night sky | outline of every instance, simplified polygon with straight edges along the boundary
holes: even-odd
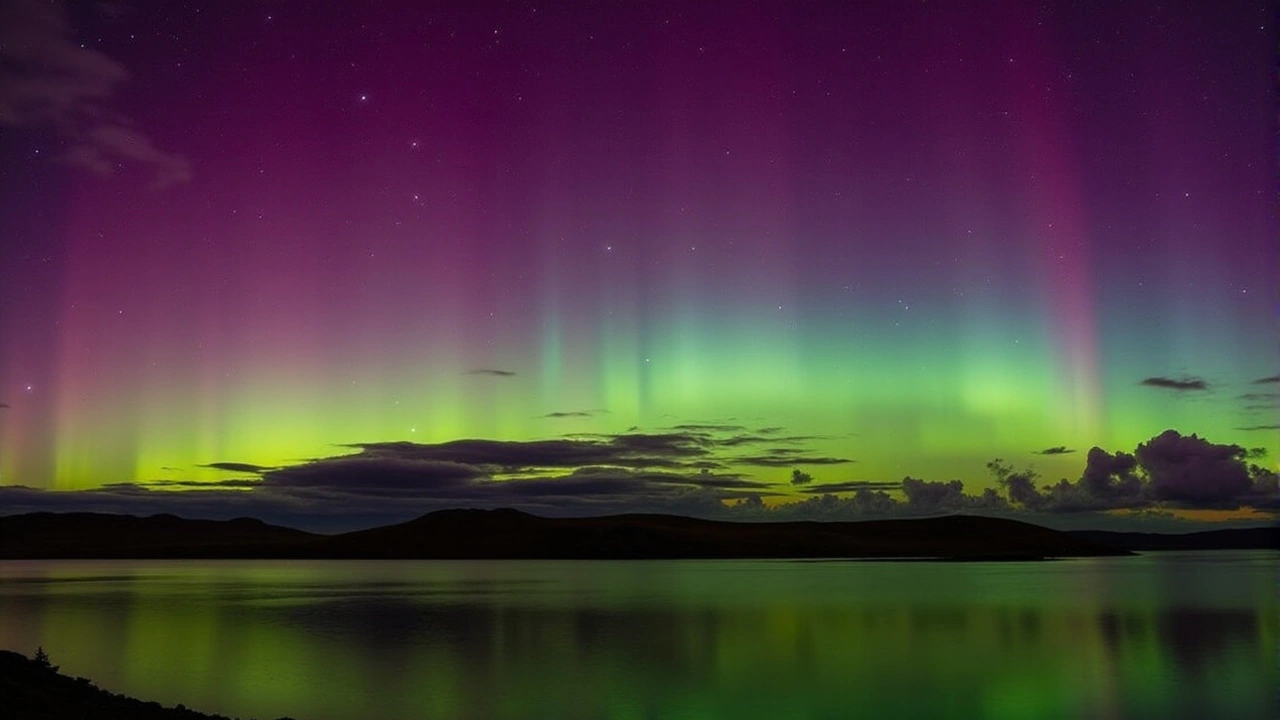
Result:
[[[1210,509],[1254,516],[1274,497],[1279,391],[1273,7],[1268,2],[733,3],[340,2],[166,3],[150,6],[8,0],[0,8],[0,484],[8,508],[166,509],[211,515],[404,515],[451,505],[515,505],[550,514],[650,509],[713,515],[746,497],[740,515],[796,500],[862,515],[884,500],[925,510],[1008,502],[1012,510]],[[1031,501],[987,470],[993,457],[1040,474]]]

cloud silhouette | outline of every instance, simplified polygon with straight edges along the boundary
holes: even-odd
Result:
[[[728,447],[761,444],[775,444],[779,443],[790,444],[797,444],[826,439],[820,436],[804,435],[783,435],[756,433],[745,433],[715,438],[718,445]]]
[[[468,480],[486,475],[484,470],[469,464],[428,459],[370,454],[359,454],[348,456],[324,459],[268,471],[262,474],[263,487],[320,487],[352,492],[383,492],[404,489],[415,493],[436,492],[446,488],[463,485]]]
[[[1195,377],[1174,378],[1164,377],[1147,377],[1138,384],[1146,386],[1171,390],[1179,392],[1208,390],[1209,386],[1205,380]]]
[[[1280,383],[1280,375],[1271,375],[1273,376],[1264,377],[1253,381],[1253,384],[1261,384]]]
[[[857,462],[851,459],[823,456],[804,455],[802,450],[787,448],[774,448],[767,454],[759,454],[732,458],[733,462],[745,465],[763,467],[784,467],[794,465],[828,465],[847,464]]]
[[[1252,413],[1257,412],[1276,412],[1280,407],[1280,392],[1252,392],[1239,395],[1237,399],[1243,401],[1239,409],[1244,412]]]
[[[801,492],[812,494],[825,494],[851,492],[866,490],[897,490],[901,488],[901,482],[874,481],[868,480],[854,480],[812,485],[801,488]]]
[[[198,466],[201,467],[226,471],[233,472],[260,474],[274,468],[249,463],[235,462],[216,462]]]
[[[1046,455],[1057,455],[1070,454],[1076,452],[1075,450],[1064,446],[1056,446],[1047,448],[1033,452],[1033,454]]]
[[[584,434],[568,438],[530,441],[514,441],[467,439],[431,444],[400,442],[367,443],[347,445],[363,456],[414,462],[448,462],[474,466],[494,475],[519,473],[535,470],[558,470],[594,466],[610,466],[636,469],[657,468],[696,470],[718,466],[715,439],[699,433],[661,433]]]
[[[466,375],[472,375],[498,377],[515,377],[517,372],[490,368],[477,368],[466,371]]]
[[[148,482],[149,486],[173,488],[202,489],[249,488],[258,488],[263,486],[261,479],[253,479],[239,478],[215,481],[185,480],[163,480]],[[120,484],[107,486],[119,488]]]
[[[1267,424],[1263,425],[1244,426],[1235,428],[1236,430],[1243,431],[1271,431],[1280,430],[1280,424]]]
[[[6,409],[11,407],[10,405],[6,403],[0,402],[0,409]]]
[[[147,168],[154,175],[153,186],[159,189],[191,179],[191,164],[185,157],[159,149],[147,134],[135,127],[132,120],[115,106],[119,89],[130,77],[123,65],[102,52],[81,45],[76,39],[64,3],[55,1],[11,0],[0,4],[0,126],[31,128],[56,134],[69,146],[60,160],[103,176],[113,176],[119,167],[129,165]]]
[[[353,444],[345,454],[271,468],[245,462],[218,462],[203,466],[257,476],[215,481],[169,478],[148,483],[119,483],[92,490],[52,491],[0,485],[0,506],[10,513],[44,510],[155,513],[226,519],[248,515],[275,522],[319,529],[351,529],[407,519],[432,510],[461,507],[514,507],[549,516],[597,515],[636,512],[659,512],[732,520],[848,520],[968,512],[1022,518],[1051,525],[1087,522],[1094,527],[1117,519],[1105,511],[1124,509],[1150,519],[1171,508],[1231,508],[1246,505],[1261,511],[1280,512],[1275,470],[1247,462],[1261,453],[1166,431],[1127,453],[1091,448],[1080,478],[1037,487],[1035,474],[997,460],[988,465],[999,485],[971,492],[958,480],[938,482],[908,477],[899,482],[857,480],[818,484],[793,461],[792,484],[767,482],[725,468],[738,466],[733,445],[724,447],[715,433],[688,430],[684,432],[597,434],[551,440],[513,441],[467,439],[431,444],[398,442]],[[788,461],[807,456],[802,448],[782,448]],[[764,497],[786,498],[785,502],[765,502]]]
[[[1110,453],[1095,445],[1087,454],[1086,467],[1081,477],[1080,483],[1088,497],[1112,503],[1118,499],[1136,500],[1141,494],[1141,481],[1137,474],[1138,462],[1136,456],[1122,452]]]
[[[1237,445],[1221,445],[1212,443],[1195,435],[1184,436],[1173,430],[1168,430],[1137,447],[1134,454],[1148,474],[1155,499],[1198,507],[1237,506],[1240,498],[1252,489],[1252,483],[1243,460],[1246,455],[1245,449]]]
[[[580,418],[593,417],[593,412],[587,411],[558,411],[548,413],[538,416],[538,418],[549,419]]]
[[[680,431],[709,432],[740,432],[747,429],[745,426],[733,424],[703,423],[685,423],[672,426],[670,429]]]
[[[967,499],[962,482],[958,480],[943,482],[934,482],[907,477],[902,480],[902,490],[906,498],[907,504],[911,509],[923,512],[954,511],[965,507]]]

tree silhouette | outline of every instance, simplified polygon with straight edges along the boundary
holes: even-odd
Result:
[[[52,665],[52,664],[48,655],[42,646],[38,646],[33,658],[34,661],[42,668],[54,672],[58,672],[59,666]]]

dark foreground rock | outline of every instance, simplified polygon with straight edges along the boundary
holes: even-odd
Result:
[[[167,708],[155,702],[147,702],[104,690],[85,678],[75,678],[59,673],[56,666],[9,651],[0,650],[0,716],[10,720],[231,720],[225,716],[202,713],[181,706]]]

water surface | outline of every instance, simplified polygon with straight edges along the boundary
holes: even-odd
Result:
[[[1201,552],[1034,563],[803,562],[773,561],[25,561],[0,563],[0,646],[29,654],[40,644],[68,674],[87,676],[111,691],[233,716],[314,720],[369,718],[1195,718],[1277,718],[1277,553]]]

